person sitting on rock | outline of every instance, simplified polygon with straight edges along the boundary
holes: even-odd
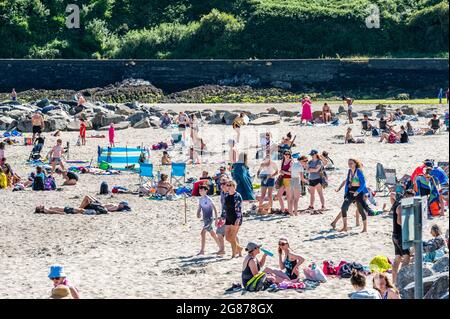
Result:
[[[161,118],[161,122],[160,127],[164,129],[165,129],[171,125],[172,124],[172,120],[170,116],[166,111]]]

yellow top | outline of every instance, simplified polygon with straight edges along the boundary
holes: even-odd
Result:
[[[2,171],[0,174],[0,189],[6,189],[8,185],[7,178],[6,173],[5,175]]]

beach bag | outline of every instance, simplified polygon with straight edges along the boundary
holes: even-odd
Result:
[[[369,265],[370,270],[372,273],[377,272],[383,273],[388,271],[388,270],[392,269],[392,266],[389,259],[385,256],[380,255],[375,257],[371,260],[371,261]]]
[[[102,182],[100,186],[100,195],[105,195],[109,194],[109,187],[107,183],[106,182]]]
[[[49,176],[45,179],[44,186],[45,190],[49,191],[57,189],[56,188],[56,183],[55,179],[51,176]]]
[[[352,274],[352,268],[349,263],[344,263],[339,269],[339,273],[338,273],[341,278],[351,278]]]
[[[397,140],[397,136],[394,134],[389,134],[389,139],[388,137],[389,143],[394,144]]]
[[[318,269],[314,263],[307,268],[303,269],[304,274],[307,280],[308,279],[314,281],[323,282],[327,282],[327,280],[326,276],[323,271],[319,267]]]
[[[330,260],[323,262],[323,273],[326,275],[337,275],[336,269],[334,263]]]
[[[272,283],[268,280],[266,274],[264,273],[259,273],[249,280],[245,288],[247,291],[252,292],[262,291],[268,288],[269,288]]]
[[[372,136],[375,137],[379,137],[380,133],[379,130],[374,128],[373,130],[372,128]]]
[[[429,209],[432,216],[439,216],[440,214],[441,208],[440,210],[440,205],[438,201],[435,201],[429,205]]]

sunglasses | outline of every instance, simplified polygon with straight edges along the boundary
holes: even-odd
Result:
[[[288,244],[284,242],[282,242],[278,244],[281,246],[284,246]]]
[[[291,154],[289,153],[284,153],[285,156],[291,156]]]
[[[62,278],[60,277],[53,277],[55,278],[51,278],[51,280],[59,280]]]
[[[226,186],[230,187],[234,187],[234,185],[232,184],[226,184]]]

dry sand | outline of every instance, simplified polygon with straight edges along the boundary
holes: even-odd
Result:
[[[107,181],[110,187],[120,185],[133,189],[137,189],[138,175],[125,173],[119,176],[104,176],[82,175],[79,184],[73,187],[64,187],[61,192],[0,191],[0,298],[45,298],[50,294],[51,283],[47,278],[48,266],[57,263],[65,265],[70,280],[79,288],[82,298],[240,298],[241,293],[225,296],[223,292],[235,282],[240,282],[242,259],[219,258],[212,254],[217,248],[210,237],[207,242],[206,256],[195,257],[199,250],[202,222],[196,218],[197,198],[188,199],[188,224],[184,225],[184,201],[153,201],[133,195],[118,195],[101,200],[115,202],[127,199],[134,211],[127,213],[113,213],[101,216],[65,215],[33,215],[35,205],[77,206],[85,194],[96,195],[101,181]],[[291,218],[274,216],[264,218],[250,217],[245,219],[239,235],[241,242],[256,241],[275,252],[278,238],[282,235],[288,236],[295,251],[306,258],[306,264],[330,259],[336,261],[356,261],[367,265],[375,255],[385,255],[392,258],[394,253],[391,238],[392,219],[388,216],[369,217],[369,234],[359,234],[360,229],[353,228],[348,234],[341,234],[330,230],[329,224],[339,210],[344,193],[336,193],[335,188],[345,178],[347,158],[352,157],[362,160],[369,186],[375,187],[375,165],[380,161],[387,167],[397,169],[398,175],[409,174],[425,158],[449,161],[448,133],[430,137],[412,137],[412,143],[404,145],[379,144],[377,139],[369,137],[363,145],[341,145],[334,135],[344,135],[346,126],[332,127],[301,127],[288,122],[279,125],[268,127],[244,127],[242,133],[243,139],[254,145],[258,131],[270,130],[277,141],[290,130],[297,137],[295,150],[303,154],[314,148],[328,151],[340,170],[330,174],[330,187],[325,190],[327,205],[331,210],[321,215],[303,215]],[[345,298],[352,289],[348,280],[331,279],[314,290],[305,292],[287,291],[272,293],[245,294],[245,298]],[[160,129],[127,130],[116,132],[117,145],[149,145],[162,141],[168,141],[172,132]],[[221,151],[223,142],[235,134],[230,126],[202,126],[201,133],[210,149]],[[32,147],[11,146],[6,148],[6,156],[13,167],[23,178],[34,169],[24,163]],[[71,159],[96,160],[97,145],[107,145],[106,139],[89,139],[86,147],[72,147]],[[188,177],[199,177],[203,168],[215,173],[218,163],[188,167]],[[77,133],[62,132],[62,139],[75,144]],[[448,215],[432,220],[447,230]],[[54,143],[56,138],[48,136],[45,147],[47,152]],[[207,106],[201,108],[241,109],[237,106]],[[153,152],[153,163],[160,163],[160,152]],[[276,258],[268,258],[268,267],[277,267]],[[300,207],[307,208],[309,197],[300,199]],[[261,111],[268,105],[252,105],[249,109]],[[360,122],[355,120],[354,133],[359,136]],[[426,221],[424,236],[429,239],[428,230],[431,222]],[[253,160],[250,171],[255,175],[257,162]],[[374,105],[354,108],[355,110],[374,109]],[[378,198],[379,208],[388,198]],[[354,224],[353,207],[348,222]],[[292,109],[296,106],[282,105],[278,108]],[[165,106],[178,110],[185,106]],[[249,154],[254,157],[255,149],[250,149]],[[213,198],[218,205],[218,197]]]

